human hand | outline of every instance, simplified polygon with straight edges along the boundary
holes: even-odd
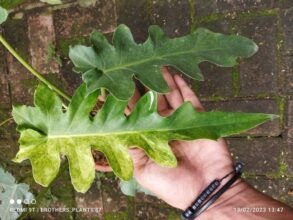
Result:
[[[151,191],[157,196],[172,206],[181,209],[186,209],[205,187],[209,185],[214,179],[223,177],[228,173],[232,171],[232,159],[225,143],[223,139],[216,141],[204,139],[193,141],[172,141],[170,145],[178,161],[178,166],[174,168],[163,167],[155,163],[145,154],[143,150],[138,148],[130,149],[135,169],[134,175],[139,184]],[[188,101],[192,103],[196,110],[203,111],[203,107],[194,93],[180,76],[176,75],[174,77],[168,72],[167,68],[163,68],[163,73],[164,77],[170,88],[170,92],[164,95],[160,95],[158,99],[158,111],[161,115],[166,116],[170,114],[178,108],[183,102]],[[133,102],[129,105],[131,109],[134,105]],[[138,100],[137,96],[134,100]]]
[[[133,148],[129,150],[134,163],[134,175],[136,179],[141,185],[172,206],[177,208],[184,209],[189,206],[199,193],[215,179],[220,178],[232,171],[232,159],[225,143],[223,139],[216,141],[204,139],[193,141],[174,141],[170,143],[172,149],[178,161],[178,166],[174,168],[163,167],[153,162],[145,153],[141,148]],[[203,107],[194,93],[180,76],[176,75],[174,77],[168,72],[167,68],[163,68],[163,75],[170,88],[170,93],[158,96],[158,112],[163,116],[168,116],[186,101],[190,101],[197,111],[203,111]],[[130,114],[140,96],[137,91],[130,102],[125,114]],[[111,168],[96,164],[96,169],[100,171],[111,171]]]

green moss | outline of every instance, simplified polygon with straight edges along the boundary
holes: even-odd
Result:
[[[256,172],[254,171],[246,171],[244,172],[243,172],[242,176],[244,179],[249,178],[255,178],[256,176]]]
[[[28,89],[32,89],[34,90],[37,86],[39,82],[37,79],[33,78],[34,79],[25,79],[21,81],[21,82],[24,87],[24,88],[30,90]]]
[[[208,96],[207,100],[212,101],[221,101],[225,100],[225,98],[221,96],[214,95],[209,97]]]
[[[271,96],[266,93],[258,93],[256,96],[256,98],[262,99],[270,97]]]
[[[193,30],[195,29],[200,25],[204,23],[208,23],[213,22],[219,20],[221,20],[225,17],[221,14],[215,13],[216,14],[212,14],[207,16],[199,17],[195,17],[193,22],[192,29]]]
[[[121,212],[109,213],[105,213],[104,215],[104,219],[107,220],[128,220],[129,218],[128,212],[126,211],[119,211]]]
[[[232,84],[233,94],[235,97],[239,95],[240,89],[240,75],[238,71],[238,67],[236,66],[235,65],[232,69]]]
[[[284,161],[281,161],[279,164],[279,168],[277,172],[273,172],[266,174],[267,177],[271,179],[277,179],[282,178],[286,176],[287,178],[286,172],[287,174],[288,168],[287,162],[286,164]]]
[[[57,44],[57,49],[61,57],[68,57],[69,51],[70,46],[71,46],[79,44],[88,45],[90,44],[89,39],[88,37],[74,37],[76,38],[66,39],[60,39]]]
[[[167,220],[180,220],[180,213],[178,212],[177,214],[174,210],[174,212],[172,212],[168,215]]]
[[[52,60],[58,63],[60,67],[61,65],[62,67],[62,61],[59,54],[57,52],[55,46],[51,43],[49,43],[48,48],[48,61],[52,61]]]
[[[288,170],[288,164],[284,162],[280,162],[279,168],[279,172],[281,176],[285,176]]]
[[[278,107],[280,119],[280,126],[283,127],[284,122],[285,106],[285,98],[283,97],[276,97],[276,99],[278,103]]]
[[[214,13],[206,16],[198,17],[194,16],[192,24],[193,24],[193,28],[191,29],[194,29],[200,25],[204,25],[205,23],[209,23],[214,22],[219,20],[228,19],[237,20],[235,21],[240,21],[244,19],[248,19],[252,18],[268,16],[278,16],[279,14],[279,9],[266,9],[262,10],[256,10],[242,11],[244,12],[239,11],[231,13],[231,12],[226,13],[222,14],[218,13]]]

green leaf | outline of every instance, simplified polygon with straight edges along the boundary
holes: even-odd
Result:
[[[208,30],[200,28],[188,35],[180,38],[169,39],[158,26],[151,26],[149,30],[149,37],[144,44],[136,44],[128,27],[124,25],[120,25],[116,30],[113,37],[113,45],[109,44],[105,36],[101,33],[96,31],[92,33],[91,37],[92,47],[88,47],[79,45],[70,48],[69,56],[75,65],[75,70],[83,74],[83,79],[87,85],[89,93],[95,91],[100,88],[105,88],[113,94],[117,99],[126,100],[131,97],[134,91],[134,83],[132,79],[134,76],[150,89],[160,93],[167,93],[168,87],[162,76],[161,71],[162,66],[167,65],[175,67],[191,78],[198,80],[204,80],[198,65],[205,60],[224,67],[230,67],[236,64],[237,57],[248,57],[254,54],[258,49],[257,45],[253,41],[243,37],[234,35],[228,36],[222,34],[214,33]]]
[[[95,176],[95,166],[91,150],[97,150],[104,153],[115,174],[123,180],[130,180],[133,174],[133,166],[131,158],[127,149],[132,146],[138,146],[143,149],[152,160],[163,166],[174,167],[178,163],[168,144],[169,140],[191,140],[201,138],[215,139],[244,131],[273,118],[273,115],[261,114],[210,112],[196,112],[189,102],[185,103],[169,117],[162,117],[157,112],[157,97],[155,92],[149,92],[141,98],[129,117],[124,116],[124,110],[127,105],[127,101],[120,101],[110,95],[95,117],[91,117],[90,113],[96,103],[98,91],[87,95],[84,83],[76,92],[66,112],[62,111],[62,103],[57,95],[44,85],[39,85],[35,93],[34,103],[35,107],[22,106],[14,107],[12,113],[21,134],[19,139],[20,149],[13,161],[20,162],[27,159],[31,160],[35,181],[44,186],[48,186],[58,173],[60,165],[60,154],[64,155],[68,158],[71,178],[75,189],[80,192],[84,192],[88,190]]]
[[[34,198],[32,194],[29,191],[29,187],[27,184],[21,183],[20,184],[16,183],[15,179],[10,173],[6,172],[0,167],[0,219],[7,220],[14,220],[18,218],[19,214],[16,210],[22,208],[22,203],[18,204],[17,201],[18,200],[24,201],[24,199],[28,199],[30,200]],[[10,202],[13,201],[13,203]]]
[[[4,23],[7,19],[8,15],[8,11],[4,8],[3,9],[0,5],[0,24]]]
[[[0,6],[1,6],[6,9],[10,9],[15,7],[20,4],[24,2],[26,0],[0,0]]]
[[[62,4],[62,1],[60,0],[41,0],[39,1],[43,2],[54,5],[55,4]]]

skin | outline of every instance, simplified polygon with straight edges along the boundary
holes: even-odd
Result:
[[[129,150],[133,160],[135,169],[134,175],[137,181],[144,187],[173,207],[185,210],[204,189],[215,179],[219,179],[232,171],[233,163],[228,147],[223,139],[216,141],[203,139],[192,141],[174,141],[170,143],[172,149],[178,160],[178,166],[174,168],[161,167],[148,158],[144,151],[138,148],[133,148]],[[256,191],[243,180],[239,179],[210,207],[196,219],[230,219],[234,218],[239,219],[293,219],[293,212],[291,208]],[[185,81],[178,75],[173,76],[168,72],[167,68],[162,68],[163,75],[170,88],[170,92],[164,95],[160,95],[158,101],[158,112],[163,116],[169,115],[185,101],[190,101],[197,111],[204,111],[203,107],[197,97]],[[132,109],[137,101],[140,97],[139,93],[136,91],[126,110],[126,114],[130,114]],[[240,207],[251,208],[262,207],[263,212],[251,212],[236,211]],[[111,171],[111,168],[96,164],[96,169],[103,172]],[[283,208],[277,212],[272,208]],[[230,179],[226,178],[222,183],[222,185]]]

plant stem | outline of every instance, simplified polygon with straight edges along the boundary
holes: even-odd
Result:
[[[105,100],[106,100],[107,92],[106,94],[106,89],[105,88],[101,88],[101,95],[104,99]]]
[[[11,120],[13,120],[12,116],[11,118],[9,118],[0,123],[0,127],[4,125],[10,121]]]
[[[30,72],[35,76],[42,82],[46,85],[52,90],[56,92],[57,94],[61,96],[68,101],[71,101],[71,99],[69,95],[62,91],[50,82],[45,78],[44,79],[43,75],[38,72],[29,64],[14,50],[8,42],[4,39],[2,35],[0,35],[0,41],[5,47],[20,63]]]

